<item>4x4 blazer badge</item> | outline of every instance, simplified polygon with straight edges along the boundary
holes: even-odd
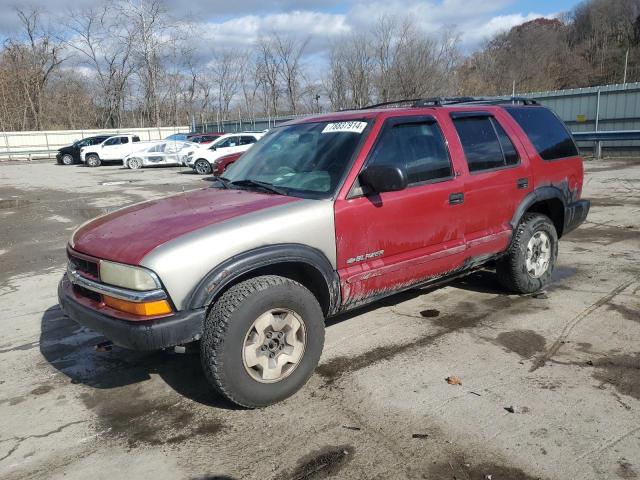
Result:
[[[383,255],[384,254],[384,250],[380,250],[378,251],[377,251],[360,255],[350,258],[347,260],[347,264],[351,264],[378,257]]]

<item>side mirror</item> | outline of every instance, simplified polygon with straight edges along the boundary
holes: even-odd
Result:
[[[405,170],[397,166],[379,165],[371,165],[363,170],[359,176],[360,183],[370,188],[373,192],[380,193],[392,191],[398,191],[407,188],[408,184],[408,178]]]

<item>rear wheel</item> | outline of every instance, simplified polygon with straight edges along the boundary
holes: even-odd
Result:
[[[500,283],[509,290],[519,293],[532,293],[544,288],[550,283],[552,273],[558,256],[558,239],[555,227],[551,220],[546,216],[541,214],[526,214],[516,229],[508,253],[497,261],[497,273]]]
[[[72,155],[68,154],[64,154],[61,160],[63,165],[71,165],[74,163],[74,159]]]
[[[284,277],[269,275],[246,280],[232,287],[217,300],[206,318],[201,345],[201,359],[205,373],[209,381],[219,393],[234,403],[249,408],[263,407],[280,401],[294,394],[304,385],[312,374],[319,360],[324,342],[324,317],[318,302],[311,292],[299,283]]]
[[[92,154],[91,154],[86,157],[85,163],[87,167],[97,167],[101,165],[101,161],[98,155]]]
[[[207,160],[203,159],[199,159],[195,162],[194,167],[194,169],[198,174],[202,175],[211,174],[212,170],[212,168],[210,164]]]

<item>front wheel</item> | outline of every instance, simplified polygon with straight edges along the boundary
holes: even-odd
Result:
[[[212,170],[211,164],[206,160],[204,159],[198,159],[195,163],[194,165],[194,169],[198,174],[203,175],[211,174]]]
[[[89,167],[98,167],[101,165],[101,161],[99,157],[96,155],[92,154],[87,156],[85,161],[85,165]]]
[[[68,166],[73,164],[74,163],[74,159],[72,155],[68,154],[64,154],[61,160],[63,165],[67,165]]]
[[[133,169],[134,170],[138,169],[142,167],[142,163],[140,159],[136,158],[132,158],[127,161],[127,165],[129,169]]]
[[[311,376],[320,358],[324,342],[324,317],[318,301],[311,292],[299,283],[284,277],[268,275],[252,278],[233,286],[216,301],[205,320],[201,345],[201,361],[208,380],[220,394],[235,404],[249,408],[264,407],[285,399],[299,390]]]
[[[546,216],[541,214],[526,214],[521,221],[514,233],[511,245],[506,255],[497,261],[497,273],[500,283],[508,290],[523,294],[533,293],[544,288],[550,283],[552,273],[558,256],[558,239],[555,227],[551,220]]]

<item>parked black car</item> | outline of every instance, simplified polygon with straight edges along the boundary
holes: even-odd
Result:
[[[72,145],[60,148],[56,155],[57,163],[59,164],[70,165],[76,163],[80,163],[80,148],[95,145],[101,143],[111,136],[109,135],[99,135],[97,136],[89,137],[76,141]]]

